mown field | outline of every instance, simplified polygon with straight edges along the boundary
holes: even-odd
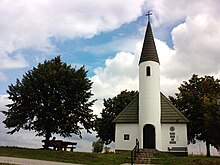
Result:
[[[169,154],[163,154],[161,153],[155,156],[160,159],[153,160],[151,163],[167,165],[220,165],[220,157],[209,157],[209,158],[203,155],[204,156],[192,156],[190,155],[186,157],[177,156],[173,156]]]
[[[76,163],[90,165],[119,165],[125,161],[126,157],[128,157],[129,153],[117,154],[101,154],[93,153],[77,152],[59,151],[47,150],[33,149],[29,149],[13,147],[0,147],[0,156],[6,156],[13,157],[26,158],[44,160],[61,162],[72,163]]]
[[[74,163],[90,165],[119,165],[130,160],[127,158],[130,157],[130,152],[119,154],[105,154],[89,153],[79,152],[57,151],[49,150],[31,149],[12,147],[0,147],[0,156],[6,156],[13,157],[26,158],[44,160],[61,162]],[[220,157],[214,157],[208,158],[204,156],[196,156],[180,157],[174,156],[167,154],[163,154],[161,153],[155,156],[159,159],[156,159],[152,160],[151,164],[172,165],[220,165]],[[5,164],[1,164],[0,162],[0,165],[7,165]]]

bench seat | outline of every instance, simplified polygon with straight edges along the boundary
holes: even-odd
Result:
[[[168,152],[173,154],[176,155],[183,156],[187,156],[188,155],[188,151],[187,147],[183,146],[185,147],[178,146],[174,146],[176,147],[168,147]]]

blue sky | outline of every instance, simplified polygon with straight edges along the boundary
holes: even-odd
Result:
[[[126,89],[131,90],[138,90],[138,63],[147,21],[145,15],[149,10],[153,13],[151,20],[157,49],[161,65],[161,91],[166,95],[174,95],[181,82],[190,78],[192,74],[206,75],[212,75],[218,78],[220,71],[220,47],[218,46],[220,42],[220,22],[219,11],[220,1],[216,0],[211,0],[207,1],[203,0],[198,1],[182,0],[177,1],[173,0],[159,0],[155,1],[139,0],[117,0],[108,0],[104,1],[100,0],[76,0],[72,1],[66,0],[15,0],[17,1],[0,0],[0,70],[0,109],[6,109],[5,105],[9,102],[6,91],[9,84],[15,83],[16,78],[21,79],[23,74],[45,60],[49,60],[60,54],[62,61],[78,67],[84,64],[89,71],[88,76],[93,82],[93,88],[94,98],[99,99],[93,107],[94,113],[99,114],[102,109],[102,102],[103,98],[113,97],[121,91]],[[25,132],[21,132],[11,136],[1,133],[0,138],[0,145],[15,145],[36,147],[40,147],[39,139],[35,137],[33,133]],[[95,138],[94,134],[90,135],[85,134],[84,138],[80,141],[76,136],[74,139],[79,141],[79,151],[90,150],[91,143]],[[4,125],[0,123],[0,132],[6,132]],[[0,119],[1,121],[5,118],[1,113]]]

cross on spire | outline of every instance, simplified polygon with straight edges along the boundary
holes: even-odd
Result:
[[[148,18],[148,21],[150,21],[150,17],[152,14],[149,10],[148,12],[145,16],[149,17]]]

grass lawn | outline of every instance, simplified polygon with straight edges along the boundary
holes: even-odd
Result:
[[[76,163],[90,165],[119,165],[125,161],[126,159],[130,154],[131,153],[115,154],[106,154],[88,153],[78,152],[58,151],[49,150],[31,149],[12,147],[0,147],[0,156],[18,157],[22,158],[26,158],[44,160],[61,162],[72,163]]]
[[[130,156],[130,152],[119,154],[105,154],[89,153],[77,152],[59,151],[47,150],[29,149],[13,147],[0,147],[0,156],[18,157],[22,158],[26,158],[44,160],[61,162],[74,163],[90,165],[119,165],[127,161],[126,158]],[[208,158],[204,156],[196,156],[180,157],[174,156],[167,154],[161,153],[155,156],[160,159],[158,159],[152,160],[151,164],[172,165],[220,165],[220,157],[214,157]],[[8,165],[6,164],[1,164],[0,162],[0,165]]]
[[[152,163],[166,165],[220,165],[220,157],[209,157],[209,158],[205,156],[191,156],[185,157],[177,156],[173,156],[169,154],[167,154],[161,153],[155,156],[160,159],[154,160],[152,160],[154,161],[150,163]]]

